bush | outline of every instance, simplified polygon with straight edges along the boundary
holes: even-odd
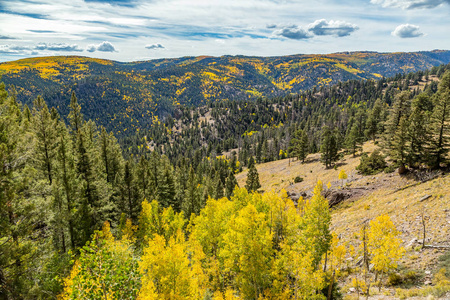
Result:
[[[388,278],[387,283],[389,286],[396,286],[401,284],[402,282],[403,284],[403,278],[400,274],[396,273],[391,273]]]
[[[356,168],[359,172],[360,173],[364,175],[373,175],[378,173],[385,169],[387,165],[383,155],[378,151],[380,150],[375,150],[370,156],[365,153],[364,152],[360,160],[360,163]]]
[[[295,183],[298,183],[303,181],[304,179],[302,177],[298,176],[296,176],[294,180]]]

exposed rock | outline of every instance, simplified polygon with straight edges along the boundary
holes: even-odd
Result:
[[[429,280],[428,280],[423,283],[426,285],[430,285],[433,283]]]
[[[408,242],[405,246],[406,248],[409,247],[410,247],[416,243],[417,243],[417,238],[414,238]]]

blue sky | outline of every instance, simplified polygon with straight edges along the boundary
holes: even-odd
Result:
[[[450,0],[318,0],[314,1],[290,0],[118,0],[111,1],[99,0],[0,0],[0,61],[8,61],[28,57],[54,55],[79,55],[125,61],[131,61],[170,57],[206,55],[236,55],[269,56],[308,53],[327,53],[364,50],[386,52],[450,49]]]

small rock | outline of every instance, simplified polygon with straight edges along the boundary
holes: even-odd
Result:
[[[425,272],[426,275],[430,275],[431,273],[432,272],[428,270],[426,271]]]
[[[351,287],[350,289],[349,287],[349,292],[353,293],[357,290],[355,288]]]
[[[426,195],[422,197],[421,197],[419,201],[420,202],[424,201],[432,197],[432,195]]]
[[[406,243],[406,247],[410,247],[417,242],[417,238],[413,238],[407,245]]]
[[[428,280],[423,283],[426,285],[430,285],[433,283],[429,280]]]

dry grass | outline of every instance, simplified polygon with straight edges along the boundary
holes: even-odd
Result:
[[[401,233],[401,238],[407,251],[401,262],[402,267],[410,269],[435,271],[437,259],[445,250],[427,249],[422,250],[419,243],[408,245],[414,238],[422,239],[421,213],[426,216],[427,237],[426,244],[450,246],[450,175],[444,175],[424,183],[413,185],[418,182],[407,176],[400,176],[396,172],[389,174],[382,173],[371,176],[360,176],[354,169],[359,163],[360,157],[345,156],[338,169],[326,169],[319,160],[320,154],[315,154],[308,157],[308,162],[304,164],[297,161],[291,162],[290,167],[287,159],[258,165],[257,166],[263,191],[274,190],[278,192],[284,189],[288,191],[297,192],[311,190],[319,178],[326,185],[329,181],[335,188],[340,186],[341,182],[338,178],[339,170],[344,169],[348,176],[347,186],[353,188],[364,188],[365,192],[363,196],[354,197],[340,204],[332,212],[332,230],[338,234],[342,241],[356,246],[360,243],[356,238],[363,221],[374,218],[382,214],[388,214]],[[240,186],[245,186],[246,171],[236,175]],[[364,147],[364,151],[371,152],[377,147],[372,143],[367,143]],[[294,179],[297,175],[305,178],[303,182],[294,184]],[[424,201],[419,200],[427,194],[432,197]],[[385,297],[372,299],[389,299]]]

